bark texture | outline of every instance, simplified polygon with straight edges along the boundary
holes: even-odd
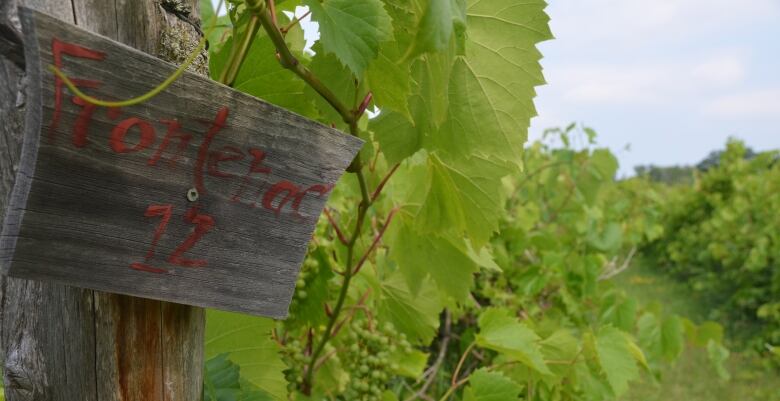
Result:
[[[7,400],[66,401],[175,401],[195,401],[201,398],[205,312],[199,308],[100,292],[47,283],[0,277],[0,338],[4,369],[5,396]],[[4,215],[8,197],[18,168],[25,102],[24,62],[19,57],[19,46],[13,37],[19,29],[16,8],[20,3],[176,63],[180,63],[199,40],[197,0],[0,0],[0,170],[0,219]],[[196,62],[192,69],[203,74],[208,70],[205,53]]]

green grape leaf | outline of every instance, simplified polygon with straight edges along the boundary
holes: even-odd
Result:
[[[395,372],[399,375],[414,379],[415,379],[421,376],[427,364],[428,358],[428,354],[415,349],[410,353],[406,353],[401,350],[397,352],[390,354],[389,358],[389,362],[397,364],[398,368]]]
[[[618,162],[614,155],[607,149],[596,149],[592,154],[588,162],[591,166],[591,172],[596,175],[599,180],[611,180],[617,171],[618,167]]]
[[[479,267],[489,271],[498,272],[502,272],[501,267],[497,264],[493,255],[492,250],[487,247],[483,247],[479,252],[474,251],[474,250],[470,245],[468,248],[468,255]]]
[[[535,47],[537,43],[552,38],[548,25],[548,18],[544,11],[546,4],[543,0],[532,0],[519,3],[512,0],[485,1],[469,0],[466,13],[468,26],[465,56],[457,59],[452,68],[448,94],[449,106],[447,120],[433,141],[436,148],[446,149],[462,157],[468,157],[475,153],[482,153],[498,159],[520,164],[520,157],[530,119],[537,114],[532,100],[535,96],[535,87],[544,83],[539,62],[541,55]]]
[[[595,340],[595,347],[599,363],[615,395],[619,396],[625,393],[628,389],[628,382],[638,377],[638,368],[627,338],[623,332],[611,326],[604,326],[598,333]]]
[[[417,217],[417,225],[423,232],[438,233],[447,232],[457,235],[468,235],[476,249],[481,248],[498,229],[498,220],[503,214],[503,193],[501,179],[512,171],[506,166],[476,155],[468,160],[457,160],[449,161],[432,154],[428,162],[429,179],[429,191]]]
[[[466,245],[461,240],[445,237],[440,237],[434,234],[420,234],[407,222],[399,223],[403,225],[397,230],[391,250],[391,256],[397,261],[400,270],[413,293],[419,292],[424,279],[429,273],[440,290],[458,301],[465,300],[473,283],[473,274],[477,272],[479,268],[469,255]]]
[[[616,222],[609,222],[602,232],[597,232],[591,231],[587,238],[589,245],[593,246],[596,249],[603,252],[612,252],[616,251],[621,247],[623,239],[623,231],[621,225]]]
[[[451,45],[446,51],[426,55],[412,64],[412,76],[414,80],[411,97],[409,101],[416,126],[425,134],[432,133],[442,125],[446,119],[449,105],[449,86],[455,53]]]
[[[477,344],[481,347],[496,351],[535,370],[541,374],[550,375],[553,374],[545,363],[540,347],[540,338],[535,332],[512,316],[507,309],[492,308],[483,312],[479,318],[479,325],[480,331],[476,338]]]
[[[390,321],[401,332],[407,335],[411,343],[422,344],[428,344],[432,340],[439,325],[438,315],[443,308],[438,294],[431,282],[422,282],[420,293],[412,294],[403,277],[398,274],[394,274],[379,283],[381,294],[379,304],[379,314],[383,320]]]
[[[579,343],[569,330],[562,329],[555,332],[547,338],[539,342],[543,356],[548,361],[557,361],[557,363],[549,365],[550,370],[557,376],[564,376],[568,373],[570,366],[574,364],[579,354]]]
[[[650,368],[643,350],[630,338],[629,338],[627,333],[624,334],[627,336],[627,343],[629,350],[634,358],[645,370],[649,371]]]
[[[409,50],[407,57],[414,57],[422,53],[443,51],[449,45],[453,31],[453,9],[454,3],[450,0],[428,0],[427,6],[419,23],[413,45]]]
[[[600,320],[605,323],[610,323],[616,327],[624,331],[629,332],[633,331],[634,326],[636,319],[637,307],[637,303],[636,299],[613,294],[610,296],[605,297],[602,307],[601,317]]]
[[[412,155],[424,146],[430,133],[436,130],[446,117],[448,101],[447,92],[447,85],[453,57],[452,51],[442,53],[430,54],[412,64],[411,73],[410,90],[411,94],[406,102],[410,115],[385,109],[372,127],[380,146],[389,163],[397,163]]]
[[[408,49],[414,38],[416,27],[419,17],[419,11],[416,5],[417,0],[383,0],[385,8],[391,18],[395,40],[399,49]]]
[[[683,350],[684,346],[684,334],[685,334],[681,319],[676,315],[665,317],[661,324],[661,344],[663,352],[663,356],[668,360],[671,361],[677,358]]]
[[[374,58],[379,54],[380,43],[391,39],[392,31],[391,20],[380,0],[326,0],[322,3],[318,0],[307,0],[303,2],[311,9],[312,19],[319,24],[320,38],[324,51],[333,54],[359,78]]]
[[[701,323],[698,327],[695,328],[695,335],[688,340],[691,341],[695,344],[702,347],[707,346],[710,340],[712,340],[719,344],[722,343],[724,336],[724,328],[719,324],[714,322],[709,321]]]
[[[274,401],[273,397],[245,380],[242,381],[240,377],[240,366],[228,359],[227,354],[221,354],[206,361],[204,372],[204,401]]]
[[[411,84],[410,63],[400,60],[401,56],[397,42],[389,42],[383,46],[375,60],[370,64],[366,73],[366,81],[373,95],[375,103],[379,105],[383,111],[395,111],[408,120],[412,119],[408,104],[408,98],[411,92]]]
[[[228,358],[239,366],[241,370],[241,377],[269,394],[277,400],[285,400],[287,393],[287,384],[282,372],[286,367],[279,355],[279,348],[276,342],[271,339],[270,331],[274,326],[273,320],[235,313],[212,310],[207,310],[207,318],[205,348],[205,356],[207,360],[226,353]]]
[[[652,359],[665,358],[666,352],[667,352],[663,344],[661,330],[661,322],[655,314],[651,312],[644,312],[637,322],[637,336],[640,346]]]
[[[408,120],[402,114],[393,112],[389,111],[382,111],[378,117],[370,121],[370,129],[375,133],[375,137],[380,145],[380,149],[388,163],[392,165],[398,163],[411,156],[421,148],[422,144],[422,139],[420,131]]]
[[[502,372],[490,371],[482,368],[473,372],[469,377],[469,386],[465,389],[463,401],[505,401],[520,400],[520,394],[522,387],[507,377]]]
[[[233,84],[234,88],[238,90],[289,110],[311,118],[316,118],[317,114],[314,107],[313,98],[304,94],[305,83],[293,73],[283,68],[275,56],[276,51],[274,45],[264,33],[259,33],[253,42],[242,66]],[[234,38],[230,38],[210,59],[210,68],[212,77],[218,76],[229,56]]]
[[[355,79],[351,71],[339,63],[335,56],[324,52],[320,43],[313,45],[313,49],[316,53],[309,65],[310,71],[342,102],[348,106],[354,105],[357,101],[356,96]],[[320,113],[320,119],[323,123],[344,125],[342,116],[338,114],[332,106],[312,88],[306,84],[303,91],[307,98],[313,99],[317,109]]]
[[[204,401],[216,401],[227,398],[229,393],[231,395],[236,392],[240,391],[240,367],[227,358],[227,354],[220,354],[206,361],[204,369]]]

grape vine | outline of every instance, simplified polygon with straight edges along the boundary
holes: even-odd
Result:
[[[616,161],[607,149],[551,148],[541,141],[524,148],[536,87],[544,83],[536,44],[551,38],[544,1],[486,0],[229,0],[229,14],[218,18],[222,28],[209,37],[211,77],[245,92],[358,136],[367,142],[333,192],[318,226],[296,289],[289,320],[277,323],[210,311],[207,355],[228,370],[224,355],[240,367],[241,376],[275,399],[350,400],[601,400],[619,398],[642,371],[655,375],[682,351],[686,334],[722,353],[721,341],[692,323],[652,305],[639,305],[609,281],[629,254],[656,227],[645,214],[614,202]],[[299,18],[291,16],[302,5],[319,27],[320,40],[307,50]],[[577,130],[574,126],[550,132],[567,142]],[[218,344],[235,338],[233,350]],[[271,350],[282,350],[282,359],[271,357]],[[369,119],[367,109],[379,110],[379,115]],[[213,11],[202,2],[205,19]]]

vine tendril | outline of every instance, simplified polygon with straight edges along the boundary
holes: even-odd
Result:
[[[217,22],[218,14],[224,3],[224,0],[220,0],[214,12],[209,28],[201,38],[197,47],[192,51],[181,65],[165,80],[157,86],[145,94],[130,99],[119,101],[109,101],[96,98],[86,94],[79,89],[68,76],[54,65],[49,65],[48,69],[56,75],[74,95],[89,103],[99,106],[106,107],[127,107],[145,102],[157,95],[166,89],[181,76],[203,50],[205,46],[207,39],[217,26]]]

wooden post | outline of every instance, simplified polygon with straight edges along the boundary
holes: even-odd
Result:
[[[204,311],[200,308],[76,288],[42,282],[0,277],[2,292],[1,332],[6,400],[107,401],[111,400],[168,401],[195,401],[201,398],[203,357]],[[198,18],[197,0],[26,0],[23,4],[173,62],[179,63],[195,45],[200,36],[193,24]],[[13,50],[13,30],[19,29],[16,11],[19,0],[0,0],[0,92],[0,216],[3,216],[18,164],[24,117],[24,68]],[[206,73],[205,55],[193,66],[197,72]]]

